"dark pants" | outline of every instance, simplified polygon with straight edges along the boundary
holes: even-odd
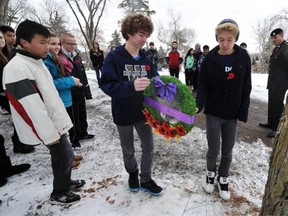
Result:
[[[186,68],[185,73],[185,82],[187,86],[192,86],[193,85],[193,81],[194,73],[191,68],[191,70],[187,70]]]
[[[169,68],[170,76],[174,77],[179,78],[179,69],[180,71],[179,67],[177,68]]]
[[[229,173],[230,165],[232,160],[232,156],[233,148],[235,143],[237,123],[237,119],[230,120],[226,120],[209,115],[206,115],[206,133],[208,144],[208,151],[206,157],[207,166],[207,170],[215,172],[217,171],[216,161],[221,149],[221,158],[219,167],[218,172],[219,176],[224,177],[228,177]]]
[[[276,131],[284,108],[284,104],[283,103],[286,91],[287,90],[272,89],[268,89],[268,122],[271,126],[272,131]]]
[[[89,133],[87,132],[88,126],[87,120],[86,103],[85,98],[81,99],[75,100],[73,100],[72,111],[72,117],[74,120],[73,125],[74,123],[74,130],[72,133],[72,136],[73,138],[79,140],[81,136],[82,137],[86,136]],[[71,139],[71,136],[69,132],[70,137]],[[73,134],[74,131],[75,134]],[[71,141],[72,143],[72,140]]]
[[[6,96],[0,96],[0,106],[10,113],[11,115],[11,111],[10,107],[9,102]],[[18,145],[22,144],[19,139],[17,132],[14,126],[14,122],[13,125],[13,134],[11,138],[12,138],[12,142],[14,146],[17,145]]]
[[[199,72],[197,69],[194,71],[193,78],[193,90],[197,90],[198,86],[198,82]]]
[[[73,124],[73,126],[69,131],[69,137],[71,142],[78,141],[79,141],[79,137],[80,136],[76,137],[76,130],[74,124],[75,126],[75,119],[74,115],[73,108],[71,105],[70,107],[66,107],[66,110]]]
[[[151,180],[151,171],[153,162],[154,154],[154,144],[152,132],[152,128],[148,125],[144,123],[136,123],[132,125],[123,126],[117,125],[117,128],[119,133],[122,150],[125,168],[128,173],[135,172],[138,167],[135,155],[134,136],[133,132],[135,128],[140,138],[142,151],[141,160],[141,166],[140,181],[145,182]]]
[[[74,154],[70,143],[67,138],[67,137],[66,133],[60,137],[59,143],[47,146],[50,151],[51,157],[52,167],[54,179],[53,182],[53,192],[51,193],[56,194],[66,192],[70,189],[71,173],[72,167],[72,163],[74,158]]]
[[[98,83],[99,87],[100,86],[100,82],[101,78],[100,80],[101,76],[101,71],[100,70],[101,68],[96,66],[95,68],[94,66],[95,73],[96,71],[96,76]]]

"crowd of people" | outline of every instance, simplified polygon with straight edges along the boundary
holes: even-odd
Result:
[[[12,139],[14,153],[29,153],[35,151],[33,145],[44,144],[51,154],[51,164],[53,172],[53,189],[49,201],[57,203],[73,203],[82,199],[74,190],[85,185],[85,180],[71,180],[72,169],[80,164],[83,155],[74,155],[73,148],[81,148],[81,140],[94,138],[93,134],[88,133],[86,100],[93,99],[82,60],[77,50],[77,42],[74,34],[66,33],[59,37],[52,33],[43,25],[33,21],[25,20],[19,24],[16,30],[8,26],[0,26],[0,65],[1,79],[0,106],[9,112],[12,116],[14,127]],[[229,188],[229,179],[233,148],[235,143],[238,121],[247,122],[251,88],[251,59],[246,49],[248,44],[242,43],[240,47],[236,44],[240,33],[238,24],[233,19],[224,19],[216,26],[215,35],[218,45],[211,50],[208,45],[203,45],[203,52],[199,43],[189,49],[184,59],[176,41],[173,41],[166,57],[170,75],[178,79],[182,62],[185,73],[185,82],[191,92],[196,94],[196,115],[203,110],[206,117],[206,127],[208,148],[206,156],[206,176],[203,189],[208,193],[212,193],[216,185],[222,200],[229,200],[231,196]],[[150,83],[150,79],[158,75],[158,53],[154,43],[150,41],[148,50],[142,49],[154,29],[151,19],[140,13],[128,14],[122,21],[121,30],[125,43],[110,50],[106,57],[96,41],[91,44],[90,57],[99,86],[104,93],[111,97],[112,117],[118,131],[125,169],[129,175],[128,186],[131,191],[144,190],[156,196],[163,194],[163,189],[152,178],[152,170],[154,154],[154,143],[152,129],[146,122],[143,113],[143,91]],[[275,46],[270,59],[270,67],[268,83],[269,94],[268,109],[268,123],[259,123],[263,127],[268,127],[273,130],[266,136],[274,138],[283,108],[283,100],[288,87],[288,46],[283,37],[283,30],[278,28],[271,32],[270,36]],[[6,154],[4,138],[0,135],[0,186],[6,185],[8,176],[24,172],[30,168],[30,164],[13,165]],[[135,155],[134,128],[140,137],[142,153],[139,167]],[[219,156],[221,156],[219,165],[216,164]]]

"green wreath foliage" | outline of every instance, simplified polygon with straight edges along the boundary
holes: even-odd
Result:
[[[195,114],[196,109],[196,105],[195,100],[187,86],[184,84],[178,79],[174,77],[166,75],[162,75],[164,76],[159,76],[159,77],[164,84],[173,83],[177,84],[177,92],[174,96],[174,100],[167,106],[169,106],[175,109],[178,105],[178,110],[182,112],[191,116]],[[161,123],[165,122],[165,121],[170,125],[176,127],[180,125],[182,125],[185,129],[187,134],[192,128],[193,128],[194,124],[189,124],[179,121],[176,123],[167,122],[161,115],[161,113],[157,110],[145,103],[144,104],[144,108],[145,108],[149,111],[151,115]],[[151,81],[150,85],[144,90],[144,95],[150,98],[159,102],[159,98],[156,93],[157,89],[155,88],[154,83],[155,78],[152,78]]]

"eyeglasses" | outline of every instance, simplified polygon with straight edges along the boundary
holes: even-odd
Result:
[[[68,45],[73,46],[77,46],[77,43],[73,43],[63,42],[66,43]]]

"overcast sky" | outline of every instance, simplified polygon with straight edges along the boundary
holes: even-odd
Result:
[[[256,26],[257,22],[263,20],[263,19],[275,14],[285,8],[288,8],[288,0],[243,0],[239,1],[223,0],[200,0],[196,1],[188,0],[150,0],[149,2],[150,8],[156,10],[156,15],[151,16],[155,26],[156,27],[159,22],[166,24],[169,17],[168,10],[173,9],[175,14],[181,13],[182,27],[187,27],[195,30],[197,37],[193,44],[199,42],[202,46],[206,44],[213,48],[216,44],[214,32],[215,28],[220,21],[226,18],[234,19],[238,23],[240,30],[240,35],[238,43],[245,42],[248,44],[248,50],[252,52],[256,51],[257,47],[255,40],[254,41],[255,36],[253,28]],[[113,0],[108,5],[109,9],[104,22],[105,23],[102,27],[105,33],[106,38],[110,38],[112,33],[117,27],[117,20],[119,20],[123,17],[123,13],[119,12],[119,8],[117,11],[117,6],[120,0]],[[157,28],[148,41],[155,41],[157,46]]]

